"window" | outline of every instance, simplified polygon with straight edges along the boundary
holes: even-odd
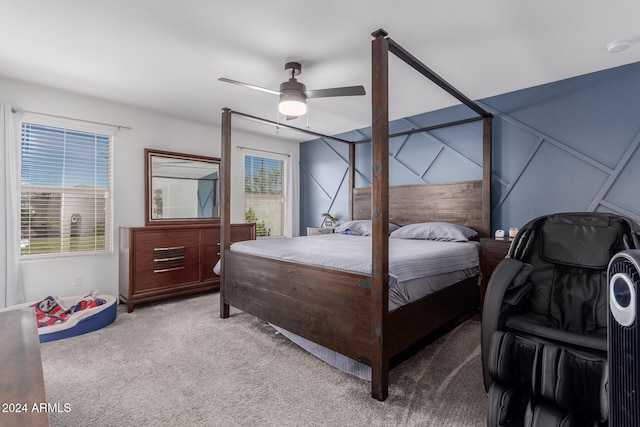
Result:
[[[284,236],[284,224],[286,200],[286,178],[285,167],[286,163],[284,159],[262,157],[251,155],[245,155],[244,159],[245,171],[245,216],[246,222],[256,222],[256,233],[258,237],[279,237]]]
[[[112,136],[22,121],[21,176],[21,255],[28,256],[50,254],[110,253],[112,245],[112,213],[111,198],[112,176]]]

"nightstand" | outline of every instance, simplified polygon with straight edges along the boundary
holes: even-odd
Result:
[[[334,231],[335,227],[307,227],[307,236],[318,235],[328,234],[332,234]]]
[[[482,278],[480,288],[480,296],[481,308],[484,303],[484,298],[490,277],[496,267],[506,256],[510,247],[511,240],[505,239],[504,240],[489,238],[480,238],[480,266]]]

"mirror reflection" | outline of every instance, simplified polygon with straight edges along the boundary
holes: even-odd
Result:
[[[162,152],[147,149],[147,190],[148,216],[149,222],[163,222],[175,220],[210,220],[219,218],[219,159],[178,153]]]

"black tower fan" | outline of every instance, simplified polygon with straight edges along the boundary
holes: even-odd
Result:
[[[609,393],[609,421],[611,427],[635,427],[640,426],[640,329],[638,325],[638,309],[640,305],[640,250],[626,250],[616,254],[610,261],[608,269],[608,298],[609,304],[608,335]]]

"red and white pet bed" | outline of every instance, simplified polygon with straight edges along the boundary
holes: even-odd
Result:
[[[61,298],[54,296],[49,296],[40,301],[21,304],[4,309],[0,311],[7,311],[35,307],[39,337],[41,343],[70,337],[94,331],[102,328],[114,322],[117,314],[117,299],[110,295],[100,295],[98,291],[93,291],[83,296],[76,296]]]

